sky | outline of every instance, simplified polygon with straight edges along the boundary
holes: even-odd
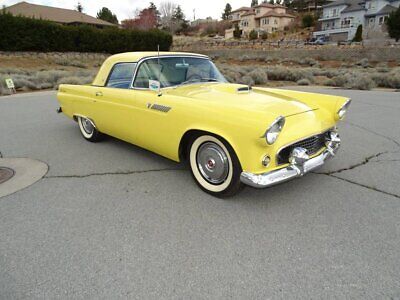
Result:
[[[181,5],[188,20],[193,20],[194,15],[193,10],[195,10],[196,18],[205,18],[209,16],[219,19],[225,7],[226,3],[230,3],[234,10],[235,9],[244,6],[250,6],[252,0],[171,0],[167,0],[175,3]],[[102,7],[107,7],[114,13],[115,13],[120,21],[133,16],[136,9],[142,9],[148,7],[150,1],[144,0],[80,0],[81,3],[84,8],[84,13],[95,16]],[[28,2],[38,4],[73,9],[76,7],[78,0],[25,0]],[[4,5],[8,6],[23,1],[21,0],[0,0],[0,8]],[[158,6],[162,2],[166,0],[154,0],[153,2]]]

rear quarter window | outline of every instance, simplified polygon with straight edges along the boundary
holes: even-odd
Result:
[[[106,87],[115,88],[125,89],[129,89],[131,85],[136,67],[137,63],[122,63],[114,65],[114,66],[111,71],[109,77],[107,81]]]

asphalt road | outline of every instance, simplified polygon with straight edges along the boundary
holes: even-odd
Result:
[[[343,144],[340,153],[315,173],[285,184],[264,190],[247,189],[232,199],[220,200],[203,193],[194,183],[189,172],[177,164],[134,146],[111,138],[99,144],[88,143],[80,135],[77,124],[54,112],[57,105],[53,91],[0,98],[0,152],[5,157],[26,157],[40,160],[49,164],[49,172],[42,180],[23,190],[0,199],[0,299],[62,298],[85,299],[135,298],[140,299],[177,298],[181,299],[226,298],[244,299],[289,298],[387,298],[400,299],[400,93],[373,91],[326,90],[323,92],[353,97],[353,103],[346,122],[340,125]]]

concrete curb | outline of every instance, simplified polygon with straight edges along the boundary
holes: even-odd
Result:
[[[28,158],[0,158],[0,166],[9,168],[15,170],[15,175],[9,180],[5,182],[0,185],[0,198],[10,195],[16,192],[28,187],[32,185],[44,177],[47,173],[49,169],[48,165],[46,163],[36,160]]]

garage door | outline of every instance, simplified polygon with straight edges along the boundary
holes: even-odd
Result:
[[[329,37],[330,41],[336,42],[341,41],[347,41],[348,39],[348,33],[346,32],[342,33],[340,33],[330,34]]]

